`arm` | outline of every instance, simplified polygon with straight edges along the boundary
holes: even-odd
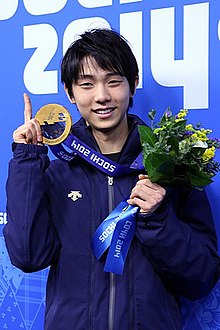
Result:
[[[166,197],[162,197],[160,202],[152,212],[139,213],[137,225],[137,234],[143,246],[145,253],[162,279],[173,292],[184,295],[190,299],[197,299],[207,294],[212,288],[218,280],[220,272],[220,262],[217,253],[215,228],[208,200],[204,191],[199,191],[194,189],[186,191],[180,188],[167,191]],[[160,189],[157,184],[154,189]],[[136,190],[136,198],[138,198],[138,194]],[[145,203],[149,204],[145,199]]]
[[[8,178],[6,187],[7,195],[7,204],[8,222],[3,231],[5,236],[6,244],[12,264],[26,272],[30,272],[42,269],[57,261],[59,250],[59,243],[51,219],[49,199],[47,195],[47,179],[45,171],[49,164],[46,147],[38,145],[38,141],[42,141],[41,131],[38,123],[33,119],[31,119],[31,106],[29,98],[25,97],[25,124],[19,127],[14,133],[14,139],[17,143],[14,153],[14,158],[10,161]]]

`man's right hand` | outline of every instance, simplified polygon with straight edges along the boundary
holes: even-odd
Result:
[[[32,118],[32,107],[30,99],[28,95],[29,94],[24,93],[24,124],[20,126],[15,130],[13,134],[13,138],[14,142],[18,143],[33,144],[43,143],[43,138],[41,128],[38,121],[36,119]]]

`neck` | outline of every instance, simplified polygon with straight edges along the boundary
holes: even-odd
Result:
[[[128,136],[128,127],[127,122],[124,128],[120,127],[118,130],[117,128],[111,131],[101,132],[103,131],[93,131],[93,134],[96,140],[101,151],[101,153],[106,154],[116,153],[121,151],[124,144]]]

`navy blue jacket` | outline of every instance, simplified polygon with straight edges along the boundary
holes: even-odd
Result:
[[[15,149],[13,158],[10,162],[7,186],[7,201],[8,223],[3,230],[12,264],[26,272],[34,272],[50,266],[47,290],[45,330],[101,330],[105,329],[126,330],[136,329],[147,330],[182,329],[179,301],[179,296],[183,295],[190,299],[197,299],[208,293],[216,283],[220,271],[219,260],[216,250],[216,236],[209,204],[204,191],[181,188],[167,188],[166,198],[160,207],[150,216],[137,215],[136,233],[131,245],[122,275],[113,275],[103,271],[106,254],[98,261],[94,258],[91,248],[91,238],[97,227],[107,216],[112,207],[116,207],[122,199],[129,195],[137,180],[138,172],[114,178],[113,182],[102,172],[78,157],[68,164],[59,160],[49,161],[46,146],[18,144]],[[138,117],[129,115],[130,133],[119,158],[119,163],[129,166],[141,151],[137,126],[142,123]],[[72,127],[74,134],[93,148],[98,149],[89,129],[82,119]],[[72,191],[79,192],[79,198],[74,201],[69,197]]]

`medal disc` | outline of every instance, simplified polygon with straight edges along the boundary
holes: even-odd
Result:
[[[43,143],[50,145],[55,145],[61,143],[66,139],[70,132],[72,124],[72,120],[70,114],[66,108],[58,104],[47,104],[39,109],[34,118],[37,119],[41,127],[42,131],[43,139]]]

